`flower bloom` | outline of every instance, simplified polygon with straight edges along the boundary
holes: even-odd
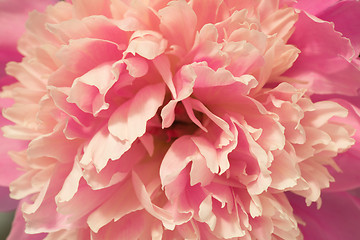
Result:
[[[27,150],[11,154],[24,173],[10,185],[11,197],[23,200],[22,210],[27,234],[48,233],[46,239],[294,239],[303,238],[286,193],[290,192],[303,198],[307,204],[314,202],[321,203],[320,192],[334,180],[327,167],[338,168],[333,158],[350,148],[354,143],[354,128],[335,119],[347,117],[347,109],[333,101],[312,101],[310,95],[320,87],[324,92],[343,93],[348,91],[338,79],[335,85],[325,84],[332,80],[310,71],[323,59],[330,61],[334,55],[350,59],[351,43],[325,23],[306,13],[292,8],[292,1],[264,0],[260,1],[204,0],[143,1],[107,0],[95,1],[76,0],[49,6],[45,13],[33,12],[30,16],[26,32],[19,42],[19,50],[25,56],[20,63],[10,62],[5,71],[19,81],[4,89],[2,96],[14,99],[15,104],[4,111],[4,116],[16,124],[3,128],[6,137],[30,141]],[[310,47],[322,39],[311,39],[307,34],[324,33],[338,46],[323,56]],[[355,93],[360,84],[349,78],[346,83],[353,84],[351,91]],[[304,36],[304,42],[299,41]]]

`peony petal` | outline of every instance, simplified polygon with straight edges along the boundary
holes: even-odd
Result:
[[[17,166],[12,160],[8,154],[9,151],[19,151],[23,149],[27,146],[27,142],[23,141],[15,140],[4,139],[6,138],[1,134],[0,136],[0,140],[3,144],[0,145],[0,154],[1,158],[0,163],[0,186],[7,186],[11,183],[10,182],[14,180],[22,174],[19,170],[18,172]],[[7,121],[1,117],[0,118],[0,125],[4,125]]]
[[[91,15],[93,16],[86,17],[82,19],[75,19],[73,18],[69,20],[54,24],[48,24],[47,29],[55,35],[62,41],[67,44],[69,43],[69,40],[73,39],[90,38],[106,40],[119,44],[120,48],[125,48],[125,44],[127,44],[128,40],[126,34],[114,23],[109,19],[101,15]]]
[[[175,0],[170,2],[167,7],[164,8],[159,11],[160,19],[160,29],[168,40],[170,45],[178,45],[186,49],[190,49],[194,40],[197,18],[194,12],[187,2],[179,0]],[[181,26],[178,25],[178,22],[182,22]]]
[[[110,17],[111,16],[110,9],[110,0],[101,0],[103,1],[91,0],[87,1],[83,0],[72,0],[72,2],[74,6],[75,13],[77,17],[82,18],[87,16],[96,15],[102,15]]]
[[[283,152],[279,154],[275,153],[274,155],[274,159],[269,169],[272,173],[272,181],[270,186],[276,189],[282,190],[293,187],[297,184],[298,179],[301,177],[301,173],[299,169],[297,168],[294,156],[292,156],[286,152]]]
[[[118,186],[117,190],[113,193],[110,199],[109,199],[97,209],[91,213],[87,220],[87,222],[91,230],[96,233],[104,226],[113,220],[117,221],[122,218],[126,215],[132,212],[143,209],[143,207],[137,199],[136,195],[132,186],[131,180],[128,179],[126,182]],[[126,191],[126,195],[122,194]]]
[[[195,154],[197,150],[195,145],[188,136],[183,136],[176,140],[171,146],[171,147],[165,155],[160,168],[160,173],[161,183],[163,187],[175,180],[180,173],[187,165],[191,161],[191,157]]]
[[[292,206],[293,206],[295,214],[299,216],[302,220],[306,222],[305,226],[300,226],[304,235],[304,238],[310,238],[335,240],[344,238],[347,239],[356,239],[359,234],[358,222],[360,221],[360,210],[354,203],[353,198],[355,198],[348,193],[326,193],[322,195],[322,200],[323,204],[319,210],[315,210],[315,206],[306,207],[302,199],[291,195],[290,197]],[[342,211],[334,211],[334,209],[338,209]]]
[[[341,1],[326,9],[317,15],[320,18],[329,21],[334,22],[335,26],[335,30],[341,32],[345,37],[349,38],[355,51],[355,57],[360,54],[360,35],[359,31],[357,31],[360,27],[360,18],[358,13],[360,10],[360,4],[355,1]]]
[[[115,61],[122,58],[122,53],[118,44],[107,40],[96,39],[86,38],[71,40],[68,45],[63,46],[59,51],[57,55],[59,59],[70,71],[75,73],[80,76],[84,74],[98,65],[105,62]]]
[[[146,125],[147,121],[153,117],[162,103],[164,99],[165,91],[163,84],[156,84],[147,86],[140,90],[134,97],[134,98],[125,103],[116,110],[111,116],[109,120],[109,132],[120,139],[120,140],[129,142],[131,144],[137,137],[141,137],[145,133],[146,129]]]
[[[7,240],[18,240],[22,239],[33,240],[40,240],[45,238],[47,234],[43,233],[37,234],[26,234],[25,231],[25,221],[22,215],[22,213],[20,209],[19,208],[16,212],[14,222],[13,220],[11,231],[7,238]]]
[[[109,159],[114,160],[119,158],[131,147],[131,143],[127,141],[123,141],[114,136],[108,131],[107,126],[105,126],[97,132],[89,142],[88,142],[84,148],[84,154],[80,160],[80,164],[84,165],[88,165],[93,163],[99,173],[106,165]]]
[[[298,84],[307,88],[311,92],[319,94],[335,93],[353,96],[358,94],[358,90],[360,87],[360,82],[356,80],[360,78],[358,69],[348,61],[354,56],[354,51],[348,39],[342,37],[341,33],[334,31],[333,24],[314,18],[304,13],[300,13],[299,20],[295,25],[296,29],[289,42],[296,45],[301,51],[301,54],[290,70],[285,73],[288,76],[304,82],[304,84]],[[342,78],[342,82],[337,80]],[[331,41],[326,40],[331,38]]]
[[[277,11],[273,14],[269,15],[262,23],[262,25],[263,31],[270,35],[275,34],[277,34],[277,37],[281,38],[287,41],[294,29],[293,30],[294,25],[298,18],[293,8],[284,8],[278,11]]]
[[[331,7],[337,3],[339,1],[337,0],[330,0],[323,2],[325,1],[319,0],[300,0],[302,1],[297,1],[293,6],[298,9],[303,10],[314,15],[315,15]]]
[[[54,128],[54,132],[45,135],[45,134],[38,138],[30,142],[28,149],[28,157],[36,159],[42,157],[47,157],[54,158],[60,161],[66,162],[68,160],[77,153],[77,150],[79,145],[79,141],[75,140],[69,144],[68,139],[64,135],[61,128],[55,129]],[[65,153],[61,150],[66,149]]]
[[[106,63],[96,67],[80,77],[75,79],[71,88],[69,96],[66,100],[71,103],[75,103],[82,111],[93,114],[96,117],[100,111],[105,110],[109,108],[109,104],[105,100],[105,95],[109,90],[116,82],[118,80],[117,77],[113,71],[112,63]],[[82,93],[86,92],[86,95],[82,94]]]
[[[132,53],[135,57],[135,53],[145,58],[150,60],[154,59],[163,53],[167,47],[167,40],[164,39],[161,34],[157,33],[158,32],[140,30],[135,32],[134,32],[130,39],[130,41],[127,49],[126,49],[125,53]]]

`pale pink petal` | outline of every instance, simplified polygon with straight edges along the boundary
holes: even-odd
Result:
[[[4,74],[3,70],[5,66],[6,62],[12,61],[16,61],[20,60],[21,56],[17,51],[16,46],[17,42],[20,37],[25,31],[25,23],[28,17],[28,12],[35,10],[41,11],[45,9],[46,5],[55,3],[55,0],[45,0],[33,1],[29,0],[21,1],[17,1],[1,1],[0,6],[0,36],[7,36],[0,39],[0,78],[3,78]],[[15,80],[11,80],[12,82]]]
[[[77,123],[81,125],[86,126],[88,125],[92,115],[87,113],[85,113],[78,108],[76,104],[72,103],[70,103],[66,100],[69,95],[70,89],[66,88],[58,88],[50,86],[49,89],[49,94],[52,99],[57,107],[71,116],[73,116],[71,118]]]
[[[191,66],[187,65],[181,68],[175,76],[174,83],[174,90],[172,93],[174,99],[169,101],[164,107],[161,111],[161,116],[163,120],[162,125],[163,129],[171,126],[175,119],[175,108],[178,102],[183,100],[187,98],[192,94],[195,81],[196,77],[196,74]],[[171,80],[166,80],[167,84],[172,88],[173,85]]]
[[[107,40],[119,44],[120,48],[125,48],[125,44],[127,44],[128,39],[122,30],[114,23],[109,19],[101,15],[91,15],[80,20],[72,18],[72,19],[54,24],[48,24],[47,29],[59,38],[62,42],[68,44],[70,40],[74,39],[89,38],[94,38],[98,39]]]
[[[144,149],[143,144],[139,141],[135,141],[130,149],[123,154],[120,158],[114,161],[109,161],[105,167],[99,172],[92,166],[87,166],[83,169],[79,168],[76,172],[85,179],[88,185],[94,190],[105,189],[122,182],[126,180],[132,169],[141,161],[148,156],[146,149]],[[71,183],[71,179],[69,179],[69,184]],[[66,189],[64,192],[67,193]]]
[[[93,114],[95,117],[101,111],[109,108],[109,104],[105,100],[105,95],[117,80],[117,76],[115,76],[112,70],[112,66],[111,62],[106,64],[100,65],[80,77],[75,79],[68,98],[67,97],[67,101],[71,103],[75,103],[82,111]],[[89,94],[84,98],[80,93],[86,92]]]
[[[160,173],[161,183],[163,187],[175,180],[180,173],[187,165],[191,161],[191,157],[197,150],[195,144],[191,141],[189,137],[185,136],[175,141],[165,156],[161,165],[160,169]]]
[[[74,161],[74,164],[72,169],[64,181],[64,183],[61,190],[60,191],[56,196],[56,201],[59,202],[69,201],[75,194],[78,190],[79,184],[79,182],[83,174],[82,175],[82,170],[80,166],[78,161]]]
[[[46,81],[43,76],[40,75],[45,74],[49,74],[49,69],[38,63],[35,63],[29,59],[23,59],[25,60],[21,63],[9,62],[11,63],[7,64],[6,69],[7,74],[12,75],[18,79],[23,85],[31,89],[37,90],[39,91],[43,90],[44,87],[46,83]],[[41,69],[43,71],[38,71]]]
[[[130,41],[125,53],[132,53],[135,57],[135,53],[147,59],[151,60],[155,58],[163,53],[167,47],[167,40],[162,37],[162,35],[156,32],[150,31],[144,31],[141,30],[134,32],[130,39]]]
[[[70,145],[66,138],[61,129],[55,129],[54,132],[45,135],[45,134],[38,138],[31,141],[28,147],[28,154],[29,158],[34,158],[34,159],[42,157],[56,158],[59,161],[66,162],[69,158],[77,153],[77,149],[79,146],[79,142],[75,140]],[[67,150],[64,152],[59,150],[63,148]]]
[[[36,186],[36,181],[33,180],[33,185],[42,189],[34,197],[33,199],[23,203],[22,208],[23,213],[25,220],[27,223],[25,233],[35,234],[45,232],[49,232],[56,231],[61,229],[65,226],[70,226],[66,223],[68,216],[64,215],[60,213],[56,210],[55,196],[59,190],[59,186],[58,181],[64,178],[69,171],[69,165],[64,165],[60,167],[55,167],[46,169],[47,171],[43,172],[41,177],[48,180],[42,181],[38,180],[38,185]],[[53,178],[48,177],[55,168],[57,170],[56,174],[52,176]],[[46,224],[42,224],[42,219],[46,218]]]
[[[190,6],[186,2],[177,0],[169,3],[167,7],[164,8],[159,11],[160,19],[160,29],[168,40],[170,45],[176,44],[186,49],[190,49],[194,40],[197,18],[194,12]],[[179,27],[178,23],[179,21],[183,23]]]
[[[106,201],[109,199],[114,192],[114,189],[101,189],[94,192],[86,183],[82,178],[79,183],[79,187],[77,189],[76,194],[66,201],[57,201],[56,204],[58,208],[57,211],[64,215],[72,215],[66,219],[65,224],[68,223],[73,225],[80,226],[86,224],[87,219],[92,212],[93,212]],[[88,201],[91,197],[92,201]],[[89,232],[90,230],[88,227],[87,229]],[[84,204],[85,201],[88,204]]]
[[[143,207],[138,200],[134,191],[131,180],[128,179],[125,183],[121,184],[116,191],[112,194],[111,198],[104,202],[99,208],[92,212],[87,220],[87,222],[91,230],[96,233],[104,226],[113,220],[117,221],[122,218],[126,215],[132,212],[135,212],[139,210],[143,209]],[[126,191],[126,195],[122,194]]]
[[[125,103],[116,110],[111,116],[109,120],[109,130],[113,135],[117,137],[121,140],[130,142],[130,145],[137,137],[141,137],[145,133],[146,129],[146,124],[148,120],[154,116],[157,110],[162,103],[164,99],[165,91],[163,84],[156,84],[147,86],[140,90],[134,97],[134,98]]]
[[[153,62],[156,68],[159,72],[162,77],[162,78],[171,92],[173,97],[176,98],[177,95],[172,77],[172,74],[170,68],[170,62],[168,58],[162,55],[153,60]]]
[[[70,40],[69,45],[62,46],[58,53],[58,57],[65,66],[71,71],[81,76],[93,68],[102,63],[110,61],[115,61],[121,59],[122,53],[117,44],[113,42],[107,40],[85,38],[81,39]]]
[[[294,160],[294,155],[291,155],[286,152],[276,154],[275,152],[274,160],[269,169],[272,173],[272,181],[270,186],[276,189],[282,190],[293,187],[297,184],[298,179],[301,177],[301,173],[299,168],[296,166],[296,162]]]
[[[48,234],[45,239],[48,240],[68,239],[72,239],[85,240],[90,238],[90,234],[89,231],[81,229],[80,230],[76,229],[78,230],[70,230],[72,231],[62,230],[54,232]]]
[[[148,222],[147,218],[149,218],[147,213],[143,211],[137,211],[126,215],[118,221],[109,223],[106,227],[102,228],[98,233],[91,233],[91,239],[98,240],[106,239],[107,236],[110,239],[138,239],[143,238],[145,239],[152,235],[152,230],[153,225],[158,225],[153,222]],[[153,233],[156,237],[155,233]]]
[[[12,140],[5,138],[2,133],[0,136],[0,140],[3,144],[0,145],[0,154],[1,158],[0,165],[0,186],[7,186],[9,185],[11,181],[15,180],[19,175],[20,177],[21,172],[17,170],[17,165],[13,162],[8,154],[9,151],[18,151],[23,150],[27,145],[27,141]],[[0,120],[1,121],[0,125],[2,126],[7,123],[7,120],[3,119]]]
[[[297,20],[298,17],[293,8],[285,8],[278,11],[277,11],[273,14],[269,15],[262,23],[263,31],[270,35],[275,34],[277,34],[277,37],[282,38],[286,41],[291,35],[294,30],[294,25]]]
[[[74,6],[75,13],[77,17],[82,18],[87,16],[96,15],[100,15],[111,16],[110,9],[110,0],[100,0],[102,1],[92,0],[88,1],[82,0],[72,0],[72,2]]]
[[[98,171],[104,168],[109,160],[115,160],[121,157],[130,147],[132,142],[127,141],[123,141],[119,139],[108,131],[107,126],[105,126],[97,132],[84,148],[84,154],[80,160],[80,164],[84,165],[88,165],[93,163],[97,170]]]
[[[207,6],[208,7],[204,8],[202,0],[196,0],[192,1],[192,7],[197,17],[197,29],[201,28],[203,26],[208,23],[214,23],[218,20],[219,9],[221,5],[221,1],[219,0],[210,0],[206,2]]]

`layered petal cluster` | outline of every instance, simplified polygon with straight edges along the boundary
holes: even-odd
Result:
[[[25,32],[25,23],[28,17],[28,12],[35,10],[44,11],[47,5],[55,3],[55,0],[40,0],[36,1],[28,0],[2,0],[0,3],[0,82],[0,88],[15,82],[15,79],[5,74],[5,66],[8,61],[21,61],[21,55],[17,50],[17,41],[21,35]],[[17,165],[11,159],[8,154],[9,151],[17,151],[25,149],[27,145],[27,142],[16,139],[9,139],[4,137],[2,131],[0,131],[0,216],[1,221],[0,232],[0,238],[5,239],[11,226],[12,216],[12,211],[18,206],[18,201],[14,200],[9,197],[9,183],[14,180],[23,173],[17,169]],[[13,224],[13,232],[19,232],[15,238],[16,239],[21,239],[24,234],[24,226],[22,218],[21,225]],[[0,110],[9,106],[14,102],[10,99],[0,99]],[[0,115],[0,127],[11,124],[11,122]]]
[[[3,128],[6,137],[31,141],[26,150],[11,154],[24,173],[10,185],[11,197],[24,200],[22,211],[28,234],[47,233],[47,239],[302,239],[298,223],[285,191],[305,198],[306,203],[321,202],[320,193],[333,179],[327,167],[338,168],[333,158],[353,145],[354,129],[345,123],[333,119],[346,117],[348,111],[338,103],[331,101],[312,101],[306,89],[317,84],[309,74],[309,79],[304,78],[301,71],[307,71],[306,46],[295,43],[302,26],[314,26],[313,31],[328,30],[318,20],[289,6],[293,1],[264,0],[256,1],[212,0],[136,1],[118,0],[75,0],[48,7],[45,13],[33,12],[30,16],[25,33],[19,43],[19,50],[25,56],[20,63],[10,62],[5,71],[19,81],[4,89],[2,96],[14,99],[15,104],[3,112],[4,116],[16,124]],[[334,39],[342,43],[344,38],[335,34]],[[313,46],[310,38],[306,43]]]
[[[17,40],[25,31],[25,23],[28,16],[28,12],[35,9],[43,11],[47,5],[55,3],[55,0],[46,0],[32,1],[28,0],[20,1],[11,1],[5,0],[0,2],[0,84],[0,88],[15,82],[16,80],[5,74],[5,66],[8,61],[17,61],[21,60],[21,55],[17,50]],[[9,195],[8,186],[10,182],[17,178],[21,173],[16,170],[16,165],[10,158],[7,153],[9,150],[16,151],[26,148],[26,143],[18,140],[13,140],[3,137],[1,132],[0,137],[0,197],[1,201],[0,208],[1,211],[7,211],[16,208],[17,202],[15,201],[11,201],[8,196]],[[10,99],[1,99],[0,104],[0,109],[10,106],[14,102]],[[11,124],[11,122],[0,116],[0,127]]]

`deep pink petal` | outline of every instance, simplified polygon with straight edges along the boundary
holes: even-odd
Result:
[[[337,3],[340,0],[325,0],[327,1],[321,0],[298,0],[297,3],[291,5],[294,7],[301,10],[305,11],[314,15],[315,15],[327,9]]]
[[[349,38],[355,50],[356,55],[355,57],[359,56],[360,50],[360,13],[359,15],[360,9],[360,1],[339,1],[338,3],[322,12],[317,16],[320,18],[325,20],[330,21],[335,23],[335,30],[341,32],[345,37]],[[330,0],[325,2],[331,2]]]
[[[358,91],[360,88],[360,71],[354,65],[349,62],[355,54],[349,40],[341,36],[341,33],[334,31],[334,26],[330,23],[315,19],[304,13],[300,13],[298,22],[295,25],[295,31],[288,42],[296,45],[301,51],[301,53],[291,69],[284,74],[299,81],[303,81],[298,87],[306,87],[310,93],[325,94],[340,94],[354,96],[358,95]]]
[[[332,240],[346,239],[349,240],[356,240],[360,234],[359,221],[360,223],[360,208],[356,203],[359,199],[345,192],[339,193],[326,193],[322,194],[322,206],[318,211],[314,203],[311,207],[306,207],[304,199],[293,195],[288,195],[291,203],[294,209],[295,214],[299,216],[302,220],[306,222],[306,226],[300,226],[305,240],[317,239]]]

